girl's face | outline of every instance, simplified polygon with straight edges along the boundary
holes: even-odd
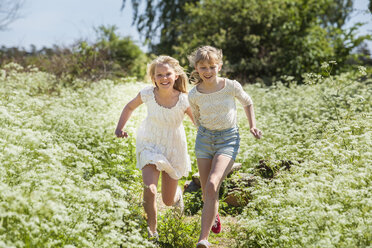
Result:
[[[173,86],[175,82],[178,78],[174,70],[170,65],[166,64],[157,64],[155,67],[155,76],[154,74],[155,82],[156,84],[159,89],[166,89],[173,88]]]
[[[209,61],[201,61],[197,63],[197,65],[195,69],[199,74],[203,82],[216,82],[218,73],[221,69],[222,65],[215,62]]]

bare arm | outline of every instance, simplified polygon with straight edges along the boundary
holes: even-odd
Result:
[[[115,131],[115,135],[118,137],[128,137],[128,135],[123,129],[126,123],[130,117],[133,111],[139,106],[143,103],[139,92],[139,94],[128,103],[126,105],[122,111],[121,115],[119,120]]]
[[[245,106],[243,107],[245,111],[249,124],[250,128],[250,132],[254,135],[255,138],[260,139],[262,136],[262,131],[256,128],[256,123],[254,111],[253,104],[249,104],[251,105]]]
[[[190,107],[190,111],[192,115],[193,118],[192,119],[194,123],[196,126],[200,126],[199,120],[200,116],[199,109],[197,105],[198,104],[196,104],[189,98]]]
[[[189,117],[193,123],[195,125],[196,125],[195,122],[194,118],[192,114],[191,107],[188,107],[185,112]]]

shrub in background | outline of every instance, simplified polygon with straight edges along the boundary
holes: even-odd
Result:
[[[121,37],[116,33],[117,29],[115,26],[101,26],[96,29],[97,37],[93,44],[83,40],[77,42],[70,47],[60,47],[55,45],[51,48],[44,48],[37,50],[35,46],[31,46],[31,51],[15,47],[7,48],[3,46],[0,51],[1,65],[4,65],[10,62],[15,62],[26,68],[33,66],[38,68],[42,71],[54,74],[58,79],[62,79],[65,83],[70,84],[77,78],[93,81],[96,81],[104,78],[108,78],[112,79],[131,76],[142,80],[145,75],[148,59],[147,55],[134,43],[130,37]]]

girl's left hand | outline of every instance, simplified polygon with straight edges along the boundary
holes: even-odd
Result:
[[[128,136],[127,132],[117,129],[115,131],[115,135],[119,138],[127,138]]]
[[[255,138],[259,139],[261,138],[263,134],[262,131],[254,127],[255,128],[251,128],[250,131],[254,136]]]

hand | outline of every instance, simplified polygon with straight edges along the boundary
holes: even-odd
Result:
[[[126,132],[122,130],[117,129],[115,132],[115,135],[119,138],[127,138],[128,136],[127,132]]]
[[[262,131],[254,127],[252,128],[250,128],[250,132],[254,135],[255,138],[259,139],[261,138],[263,134]]]

